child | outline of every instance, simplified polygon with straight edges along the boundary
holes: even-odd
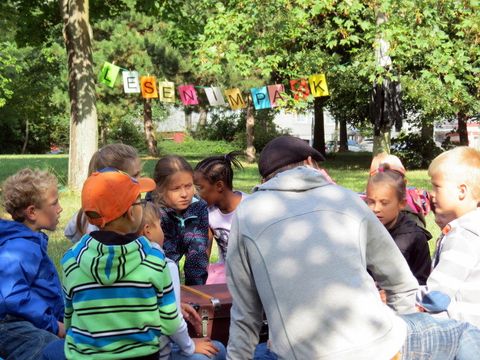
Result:
[[[209,225],[217,242],[219,259],[218,264],[209,264],[207,284],[226,283],[225,266],[225,261],[229,234],[233,217],[235,210],[241,201],[245,198],[246,194],[238,191],[233,191],[233,172],[232,165],[239,170],[243,168],[236,157],[240,153],[232,152],[222,156],[215,156],[209,157],[199,162],[195,168],[194,180],[198,193],[202,199],[206,201],[208,205]],[[208,248],[211,249],[211,241]]]
[[[161,349],[160,359],[166,359],[175,360],[179,359],[202,360],[214,359],[218,360],[222,360],[226,358],[225,349],[222,343],[204,338],[198,338],[192,339],[188,334],[187,325],[185,321],[182,317],[180,326],[175,334],[169,336],[168,345]],[[155,204],[148,202],[145,207],[142,225],[139,230],[145,237],[151,241],[153,245],[163,252],[162,248],[164,240],[164,235],[160,225],[161,213],[159,209]],[[165,258],[166,262],[169,268],[173,284],[177,306],[180,310],[180,280],[177,266],[171,259]],[[190,314],[196,314],[195,310]]]
[[[157,187],[152,196],[155,203],[160,205],[162,214],[161,225],[165,236],[164,249],[166,256],[178,264],[181,258],[185,255],[184,273],[185,273],[185,285],[196,285],[205,284],[207,278],[208,256],[207,252],[208,238],[208,214],[206,202],[194,197],[193,170],[189,163],[184,158],[174,155],[161,158],[157,163],[154,172],[154,177]]]
[[[37,359],[41,357],[42,350],[47,344],[64,336],[63,317],[64,309],[61,285],[56,269],[47,252],[48,238],[42,230],[55,230],[62,210],[58,199],[57,180],[55,176],[45,171],[24,169],[6,179],[3,185],[3,205],[14,221],[0,220],[0,357],[11,359]]]
[[[404,256],[413,274],[421,285],[425,284],[431,269],[431,260],[429,250],[428,241],[431,237],[430,233],[424,229],[420,227],[402,211],[406,205],[406,185],[403,176],[397,172],[388,169],[388,166],[369,178],[366,194],[366,202],[380,221],[387,229]]]
[[[140,177],[141,163],[137,150],[133,147],[125,144],[117,143],[107,145],[96,151],[90,160],[88,174],[90,176],[94,172],[108,167],[117,169],[125,172],[135,178]],[[64,235],[73,242],[76,242],[85,234],[99,229],[92,224],[88,223],[87,219],[82,210],[80,210],[75,214],[74,214],[68,223],[64,231]]]
[[[418,295],[417,299],[420,305],[427,311],[435,313],[446,312],[450,318],[467,321],[478,327],[480,323],[480,212],[478,205],[480,198],[480,152],[470,147],[458,147],[441,154],[433,160],[428,170],[432,186],[431,196],[435,211],[436,222],[442,227],[443,237],[438,244],[433,261],[433,270],[427,281],[427,285]]]
[[[92,174],[85,182],[82,192],[82,207],[90,223],[97,226],[99,230],[83,236],[77,244],[66,253],[62,260],[66,309],[65,314],[65,327],[67,331],[65,351],[67,359],[116,358],[158,359],[160,349],[167,344],[160,342],[161,335],[170,335],[176,332],[180,324],[171,278],[162,252],[152,247],[147,239],[136,235],[142,220],[145,201],[141,199],[140,194],[155,189],[155,184],[152,179],[144,178],[137,179],[115,169],[107,168]]]
[[[406,206],[402,211],[419,226],[426,229],[426,222],[425,217],[430,211],[430,201],[428,192],[412,187],[407,187],[406,192]],[[381,153],[373,157],[370,168],[370,176],[372,176],[383,169],[387,168],[400,174],[405,180],[406,170],[401,161],[397,156],[385,153]]]

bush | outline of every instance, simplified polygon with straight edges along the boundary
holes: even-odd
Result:
[[[222,140],[229,142],[234,141],[236,134],[241,131],[239,122],[240,122],[240,113],[215,112],[210,113],[210,120],[204,127],[200,128],[193,134],[194,138],[202,140],[211,140],[215,141]]]
[[[422,138],[420,134],[406,134],[402,133],[399,137],[391,139],[391,147],[392,153],[400,158],[404,165],[408,169],[422,169],[427,168],[433,159],[441,153],[443,149],[437,146],[432,138],[426,139]]]
[[[107,133],[108,139],[108,143],[114,143],[119,142],[124,143],[130,145],[134,147],[140,151],[146,151],[146,144],[145,137],[141,128],[131,119],[126,117],[116,120],[111,126],[111,130]]]
[[[245,149],[246,145],[246,111],[236,113],[228,112],[216,112],[211,114],[210,119],[206,126],[200,129],[193,135],[195,139],[220,141],[221,140],[231,142],[238,148]],[[254,146],[259,153],[269,141],[280,135],[286,135],[290,132],[280,129],[273,121],[275,112],[271,110],[261,110],[255,112],[254,139]]]
[[[254,139],[254,146],[257,152],[260,153],[269,141],[281,135],[288,135],[289,131],[281,129],[273,122],[275,114],[275,112],[271,110],[261,110],[255,112]],[[245,148],[246,142],[246,115],[243,111],[239,124],[241,131],[238,132],[236,136],[236,143],[243,148]]]

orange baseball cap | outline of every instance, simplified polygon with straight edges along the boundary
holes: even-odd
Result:
[[[82,193],[82,208],[91,224],[95,225],[102,228],[108,223],[118,218],[124,214],[135,201],[141,193],[151,191],[156,188],[156,184],[153,179],[147,178],[134,178],[123,172],[113,168],[106,168],[94,173],[88,177],[83,186]]]

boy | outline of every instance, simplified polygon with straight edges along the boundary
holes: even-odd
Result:
[[[55,176],[45,171],[24,169],[6,179],[3,186],[3,205],[14,221],[0,220],[0,357],[8,359],[39,359],[43,349],[47,344],[64,336],[63,321],[64,308],[60,281],[55,267],[47,253],[48,237],[42,230],[55,230],[62,210],[58,199],[57,180]]]
[[[427,281],[426,288],[421,289],[418,298],[421,306],[431,313],[445,313],[451,318],[467,321],[475,325],[480,326],[480,265],[480,211],[477,207],[480,200],[480,152],[472,148],[466,147],[458,147],[441,154],[433,160],[428,170],[432,185],[431,195],[437,224],[441,227],[443,236],[438,243],[433,262],[433,270]]]
[[[144,359],[159,359],[159,349],[167,344],[160,344],[160,335],[170,335],[176,332],[180,324],[172,283],[163,253],[153,248],[148,240],[142,236],[135,235],[142,221],[145,201],[140,198],[140,193],[154,190],[156,185],[152,179],[144,178],[135,179],[124,173],[112,168],[107,168],[92,174],[86,181],[82,190],[82,207],[90,223],[98,226],[100,230],[83,236],[77,244],[65,254],[62,260],[66,304],[65,319],[66,337],[65,354],[68,359],[88,359],[97,358],[106,359],[121,358]]]
[[[210,359],[215,360],[224,360],[226,357],[225,347],[219,342],[204,338],[197,338],[193,339],[189,336],[186,322],[182,319],[181,324],[176,333],[170,336],[166,339],[167,345],[161,350],[160,359],[164,360],[168,359],[173,360],[206,360]],[[143,220],[139,232],[152,242],[152,246],[163,252],[164,235],[160,224],[161,218],[161,213],[159,208],[153,202],[148,202],[145,206]],[[190,319],[193,324],[197,324],[201,326],[201,319],[195,310],[189,304],[180,304],[180,282],[178,268],[174,261],[166,258],[167,265],[170,271],[174,288],[178,308],[181,308],[185,319]]]

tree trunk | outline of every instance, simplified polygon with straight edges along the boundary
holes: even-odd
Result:
[[[188,133],[190,133],[192,129],[192,112],[190,109],[186,108],[184,109],[185,119],[185,128]]]
[[[27,145],[28,145],[29,137],[29,121],[27,117],[25,127],[25,137],[21,152],[21,154],[25,154]]]
[[[343,120],[340,120],[340,129],[339,150],[340,152],[344,152],[348,150],[348,141],[347,126],[347,122],[345,119],[341,119]]]
[[[422,121],[421,133],[421,137],[424,141],[425,140],[433,139],[434,135],[434,126],[432,122],[428,122],[424,120],[425,121]]]
[[[108,131],[107,126],[107,122],[104,120],[99,122],[99,132],[100,132],[99,136],[100,146],[102,147],[106,145],[107,145]]]
[[[152,108],[150,99],[144,99],[144,131],[148,149],[149,155],[155,157],[159,156],[157,145],[154,129],[153,121],[152,116]]]
[[[88,166],[90,159],[98,147],[98,138],[95,85],[95,77],[93,72],[92,49],[91,42],[93,38],[88,16],[89,0],[60,0],[62,16],[64,23],[64,39],[68,58],[69,92],[71,110],[70,119],[70,135],[68,181],[69,186],[75,190],[80,190],[88,173]]]
[[[376,60],[376,65],[384,68],[388,68],[392,65],[392,61],[388,53],[389,47],[389,43],[383,37],[381,33],[377,36],[377,43],[375,56]],[[374,133],[374,141],[372,155],[374,156],[380,153],[385,152],[390,154],[390,128],[387,129],[386,126],[381,126],[379,133],[377,134]],[[380,11],[378,11],[376,15],[376,23],[377,27],[378,27],[388,21],[386,14]],[[376,108],[380,106],[380,104],[376,104]],[[386,116],[385,114],[381,116]]]
[[[246,118],[246,147],[246,152],[247,162],[251,163],[255,162],[256,158],[255,159],[256,151],[254,144],[254,128],[255,122],[253,105],[250,101],[247,107]]]
[[[326,154],[325,147],[325,133],[324,124],[323,103],[323,99],[317,96],[314,100],[314,126],[313,143],[313,147],[324,155]]]
[[[203,128],[206,126],[207,121],[208,111],[206,107],[202,106],[200,106],[199,109],[199,118],[198,129]]]
[[[390,131],[384,131],[386,132],[381,132],[379,136],[374,136],[374,140],[373,147],[372,156],[375,156],[379,154],[384,152],[388,154],[390,154],[390,148],[391,142],[390,135]]]
[[[457,115],[458,126],[458,130],[460,145],[467,146],[469,145],[468,133],[467,124],[467,118],[464,113],[459,112]]]

